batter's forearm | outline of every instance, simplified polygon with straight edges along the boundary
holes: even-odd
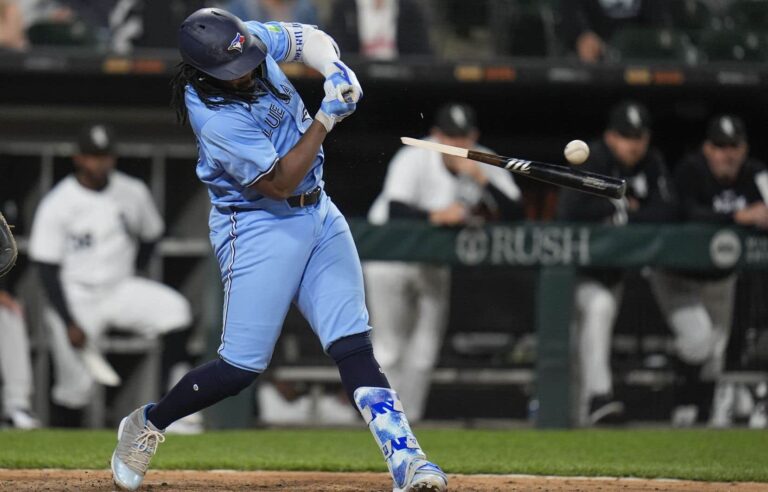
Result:
[[[325,127],[319,121],[314,121],[298,142],[288,153],[281,157],[271,172],[252,185],[258,192],[270,198],[282,201],[292,195],[307,173],[312,166],[317,156],[321,146],[327,134]]]

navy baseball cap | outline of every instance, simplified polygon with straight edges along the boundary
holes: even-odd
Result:
[[[707,138],[713,145],[721,147],[733,146],[737,146],[747,141],[747,136],[745,126],[743,122],[739,117],[732,115],[721,115],[710,120],[707,132]]]
[[[477,130],[476,115],[474,110],[468,105],[456,103],[451,103],[443,105],[439,108],[436,114],[434,124],[439,130],[448,136],[452,137],[459,136],[465,136]]]
[[[256,68],[265,60],[267,51],[266,45],[256,36],[251,33],[243,21],[236,16],[224,10],[215,8],[205,8],[192,13],[182,24],[179,31],[179,49],[184,62],[217,79],[230,81],[242,77]]]
[[[78,150],[80,154],[87,155],[115,155],[114,132],[110,126],[100,123],[95,123],[87,126],[82,129],[78,139]]]
[[[624,101],[613,107],[610,113],[608,123],[608,128],[617,132],[624,137],[629,138],[640,138],[645,133],[650,131],[651,123],[650,115],[646,107],[639,103],[632,101]]]

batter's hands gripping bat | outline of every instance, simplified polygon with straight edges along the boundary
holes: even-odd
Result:
[[[434,142],[406,137],[402,137],[401,140],[403,144],[417,147],[465,158],[506,169],[511,172],[552,184],[569,188],[607,198],[620,199],[624,196],[626,189],[626,184],[625,180],[547,163],[513,158],[450,146]]]

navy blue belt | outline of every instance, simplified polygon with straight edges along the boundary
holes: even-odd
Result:
[[[313,205],[319,202],[322,191],[322,187],[318,186],[316,188],[306,193],[299,195],[290,196],[286,201],[291,207],[304,207]],[[249,208],[233,206],[229,206],[225,207],[218,207],[223,213],[240,212],[255,210],[253,208]]]
[[[312,205],[316,204],[319,200],[322,192],[322,188],[318,185],[316,188],[306,193],[300,195],[296,195],[292,196],[287,199],[287,203],[292,207],[303,207]]]

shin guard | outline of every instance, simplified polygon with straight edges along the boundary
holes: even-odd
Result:
[[[426,459],[411,429],[403,410],[402,404],[394,390],[386,388],[360,387],[354,393],[355,402],[380,448],[383,454],[397,489],[404,489],[409,480],[409,464],[416,459],[422,460]]]

